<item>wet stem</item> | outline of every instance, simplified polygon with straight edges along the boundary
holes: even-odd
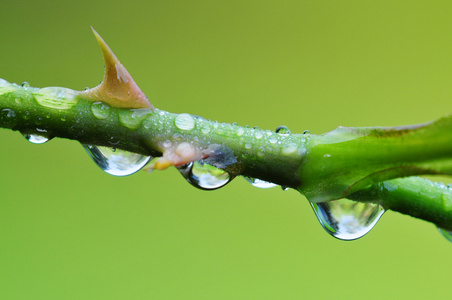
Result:
[[[55,137],[65,138],[79,141],[98,165],[108,173],[119,176],[130,175],[143,167],[155,156],[149,167],[157,169],[175,165],[190,184],[202,189],[215,189],[223,186],[239,175],[247,177],[255,186],[267,188],[276,185],[296,189],[311,201],[318,218],[329,233],[338,238],[351,239],[363,236],[368,228],[376,223],[375,216],[382,216],[375,209],[396,211],[435,223],[440,228],[452,231],[452,191],[450,187],[408,175],[443,174],[452,175],[452,140],[449,133],[452,129],[452,118],[448,117],[424,125],[394,128],[339,128],[323,135],[303,134],[294,134],[284,127],[279,128],[277,132],[212,121],[188,114],[175,114],[152,108],[129,109],[112,107],[106,103],[89,101],[80,96],[80,92],[62,88],[47,88],[41,89],[13,84],[0,79],[0,127],[19,131],[32,143],[42,143]],[[349,203],[332,201],[344,198],[366,206],[357,208]],[[339,206],[326,203],[345,203]]]

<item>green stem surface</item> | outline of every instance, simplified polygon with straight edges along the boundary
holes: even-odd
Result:
[[[420,180],[407,178],[388,181],[394,178],[424,174],[452,174],[452,116],[428,124],[406,127],[382,128],[339,128],[323,135],[299,134],[279,134],[274,132],[207,120],[201,117],[185,114],[175,114],[156,109],[135,109],[113,108],[101,102],[94,103],[80,97],[79,92],[63,88],[35,88],[12,84],[0,79],[0,127],[17,130],[24,134],[36,134],[50,138],[57,137],[76,140],[83,144],[112,147],[155,157],[161,156],[165,149],[162,145],[167,143],[174,145],[187,142],[199,149],[214,149],[217,158],[208,162],[218,167],[227,170],[232,177],[240,175],[252,177],[297,189],[312,202],[328,201],[345,197],[360,201],[372,201],[380,203],[386,208],[404,213],[433,222],[446,229],[452,229],[452,199],[450,190],[435,185],[425,184],[423,190],[413,189],[413,181]]]

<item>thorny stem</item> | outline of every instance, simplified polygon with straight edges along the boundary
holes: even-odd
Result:
[[[398,177],[425,174],[452,174],[452,139],[447,135],[452,129],[452,117],[444,118],[436,122],[419,126],[399,128],[340,128],[323,135],[299,134],[279,134],[271,131],[250,128],[207,120],[203,118],[186,114],[175,114],[156,109],[131,109],[110,107],[100,102],[94,103],[82,98],[79,92],[62,88],[48,88],[40,89],[12,84],[0,79],[0,127],[17,130],[25,134],[36,134],[50,138],[57,137],[76,140],[84,144],[113,147],[156,157],[167,151],[165,144],[176,145],[186,142],[201,150],[209,149],[213,151],[208,159],[210,164],[228,171],[232,177],[240,175],[252,177],[297,189],[311,201],[327,201],[345,197],[358,201],[380,203],[383,207],[435,223],[445,229],[452,230],[452,191],[423,180],[421,192],[415,189],[420,183],[411,178],[386,181]]]

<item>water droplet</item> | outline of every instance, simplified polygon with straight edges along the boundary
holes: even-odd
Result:
[[[244,146],[245,146],[246,149],[251,149],[252,148],[252,144],[250,142],[246,142]]]
[[[239,127],[236,132],[237,136],[242,136],[244,133],[244,128],[240,127]]]
[[[244,177],[246,180],[254,186],[260,188],[265,188],[263,189],[275,187],[278,185],[276,184],[262,180],[255,178],[248,177]]]
[[[281,135],[288,135],[292,132],[285,126],[284,125],[277,127],[277,128],[275,132]]]
[[[152,114],[152,110],[147,108],[142,108],[138,109],[122,110],[118,112],[119,118],[120,123],[124,126],[131,129],[135,129],[139,128],[144,120],[151,114]]]
[[[212,190],[220,188],[227,184],[231,179],[229,173],[223,170],[203,162],[202,160],[192,162],[178,169],[186,180],[192,185],[200,189],[207,190]]]
[[[33,96],[40,105],[52,108],[59,109],[68,109],[76,105],[78,101],[78,97],[79,92],[70,89],[59,87],[46,87],[33,92]]]
[[[85,87],[84,90],[85,91],[89,90],[89,87]]]
[[[308,130],[306,130],[302,133],[305,134],[310,134],[310,131]]]
[[[30,87],[29,83],[25,81],[20,85],[24,88],[26,88]]]
[[[14,110],[7,108],[3,108],[5,109],[2,109],[0,114],[0,118],[4,123],[4,125],[10,128],[13,128],[17,123],[16,114]]]
[[[439,228],[438,227],[439,232],[450,242],[452,242],[452,231],[449,231],[445,229]]]
[[[91,110],[94,116],[99,119],[105,119],[109,117],[110,113],[110,107],[106,104],[102,102],[94,102],[91,107]]]
[[[277,142],[277,138],[276,137],[272,135],[272,136],[269,137],[269,141],[270,143],[275,144]]]
[[[201,132],[204,134],[208,134],[210,132],[210,128],[209,125],[205,125],[201,128]]]
[[[25,111],[23,114],[23,119],[25,120],[29,120],[31,116],[31,113],[29,111]]]
[[[282,153],[286,155],[290,154],[296,151],[298,147],[299,146],[295,143],[291,143],[287,145],[285,145],[282,149]]]
[[[365,235],[372,229],[383,214],[384,210],[379,204],[356,202],[345,198],[328,202],[314,203],[310,203],[319,221],[325,230],[331,235],[342,240],[352,240],[357,239]]]
[[[183,114],[180,114],[176,117],[175,122],[176,127],[183,130],[192,130],[195,126],[195,122],[194,118],[190,115],[185,113],[181,113]]]
[[[43,118],[41,116],[37,116],[35,120],[35,124],[37,125],[41,125],[43,121]]]
[[[48,140],[49,142],[49,138],[40,135],[34,134],[23,134],[24,137],[30,142],[34,144],[42,144],[47,142]]]
[[[167,141],[163,142],[163,144],[162,144],[164,148],[170,148],[172,146],[172,142],[169,140],[165,140]]]
[[[262,132],[258,131],[254,133],[256,134],[255,135],[256,139],[261,139],[263,136]]]
[[[142,168],[148,163],[151,158],[150,156],[145,156],[140,154],[129,152],[124,150],[100,146],[84,145],[83,146],[96,164],[104,171],[109,174],[117,176],[125,176],[130,175],[138,171]]]

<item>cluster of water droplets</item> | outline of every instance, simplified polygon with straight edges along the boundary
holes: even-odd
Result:
[[[320,223],[327,232],[334,237],[343,240],[352,240],[357,239],[365,235],[373,228],[385,211],[380,204],[357,202],[344,198],[342,199],[327,202],[315,203],[310,203]]]

